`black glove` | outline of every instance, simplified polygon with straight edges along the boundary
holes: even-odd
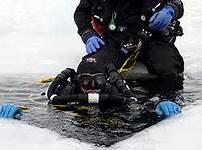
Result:
[[[47,94],[48,99],[50,99],[53,94],[56,94],[57,89],[60,85],[66,81],[67,81],[68,78],[72,78],[70,79],[74,78],[74,77],[76,74],[75,70],[70,68],[66,68],[68,69],[63,70],[61,73],[56,76],[55,80],[53,80],[48,89]]]
[[[115,66],[113,65],[109,65],[108,67],[107,65],[106,71],[109,77],[109,80],[110,84],[115,85],[117,88],[121,93],[122,95],[123,93],[123,96],[131,98],[134,97],[134,98],[136,97],[130,89],[125,81],[122,77],[116,70]]]

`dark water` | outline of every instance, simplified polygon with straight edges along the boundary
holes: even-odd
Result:
[[[151,113],[148,113],[143,110],[142,106],[134,102],[131,102],[125,106],[117,107],[100,108],[97,106],[69,106],[67,111],[55,110],[55,108],[47,106],[47,100],[44,94],[48,88],[48,84],[38,84],[37,81],[42,79],[43,75],[21,75],[1,75],[0,86],[0,103],[14,103],[21,106],[24,105],[28,106],[32,109],[24,110],[24,114],[23,121],[29,124],[39,127],[43,128],[47,128],[56,132],[64,136],[73,138],[78,139],[85,142],[92,143],[99,145],[109,146],[119,141],[127,138],[133,135],[134,133],[139,131],[158,122],[157,118]],[[183,95],[185,99],[185,105],[195,105],[199,104],[202,97],[201,87],[202,83],[202,77],[201,73],[197,73],[193,74],[185,74],[184,90]]]

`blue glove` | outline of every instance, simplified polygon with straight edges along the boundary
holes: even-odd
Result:
[[[165,101],[163,101],[157,104],[155,111],[157,115],[162,116],[170,117],[171,116],[175,115],[179,113],[181,113],[181,109],[179,105],[171,101],[167,100]]]
[[[22,110],[18,107],[16,105],[10,104],[2,104],[4,105],[0,105],[0,118],[11,118],[20,120],[23,114],[22,115]]]
[[[174,9],[170,6],[165,6],[163,9],[156,13],[150,18],[149,23],[150,21],[149,27],[154,30],[158,31],[162,31],[164,29],[168,27],[168,26],[171,22],[175,14],[175,13]]]
[[[105,44],[103,40],[97,36],[94,35],[92,36],[87,40],[86,45],[86,50],[88,54],[95,53],[98,49],[102,48],[100,47],[105,45],[103,44]]]

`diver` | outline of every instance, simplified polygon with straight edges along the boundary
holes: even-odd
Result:
[[[82,71],[86,72],[84,73],[78,73],[80,69],[76,73],[74,69],[68,68],[67,68],[57,75],[53,82],[50,85],[47,92],[47,96],[49,100],[49,104],[58,105],[65,105],[69,102],[77,102],[85,104],[92,104],[94,103],[102,105],[112,105],[123,104],[125,101],[130,99],[135,100],[137,96],[133,93],[126,83],[122,77],[117,71],[115,66],[111,64],[111,65],[107,66],[105,72],[103,73],[87,73],[87,72],[86,68],[82,68]]]
[[[151,0],[153,1],[145,0],[126,0],[122,1],[118,0],[81,0],[74,14],[74,19],[78,28],[78,32],[82,39],[86,47],[87,55],[83,57],[78,67],[76,72],[71,69],[67,69],[58,75],[49,87],[48,96],[51,102],[57,101],[66,102],[64,96],[67,95],[66,100],[73,101],[76,99],[84,99],[89,102],[89,96],[92,102],[98,102],[98,97],[95,93],[120,96],[121,102],[130,99],[137,100],[135,95],[128,87],[126,83],[117,70],[119,70],[131,55],[137,54],[134,60],[141,61],[147,68],[150,74],[155,74],[158,79],[154,82],[149,82],[145,85],[151,88],[152,93],[158,95],[156,99],[151,99],[155,105],[155,110],[158,115],[163,115],[167,117],[175,115],[181,112],[181,108],[179,104],[175,102],[174,94],[176,90],[180,73],[183,73],[184,69],[184,64],[183,59],[175,45],[176,36],[181,36],[183,33],[179,20],[183,15],[184,11],[183,4],[180,0]],[[81,98],[82,93],[87,93],[87,95]],[[74,94],[81,94],[80,96],[73,97]],[[107,99],[103,98],[106,103]],[[137,49],[139,53],[135,53]],[[66,95],[64,89],[66,89]]]

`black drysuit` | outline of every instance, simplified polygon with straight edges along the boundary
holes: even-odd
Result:
[[[125,55],[121,50],[123,43],[126,43],[132,40],[135,41],[137,40],[137,33],[143,28],[147,28],[149,18],[156,12],[162,9],[165,5],[169,5],[173,7],[175,11],[175,17],[173,20],[173,22],[182,17],[183,13],[183,3],[179,0],[109,0],[80,0],[80,3],[77,8],[74,15],[75,22],[78,28],[78,32],[85,44],[86,40],[86,36],[90,33],[96,32],[91,24],[92,18],[96,19],[96,20],[100,26],[104,27],[105,31],[102,35],[105,45],[99,49],[96,53],[89,55],[84,56],[81,62],[78,67],[78,73],[88,72],[90,73],[105,72],[105,67],[112,63],[119,69],[128,56]],[[156,74],[158,76],[158,80],[157,85],[157,91],[164,94],[174,91],[177,83],[178,74],[184,72],[184,67],[183,58],[182,58],[174,44],[176,36],[176,34],[171,35],[168,31],[167,33],[154,31],[151,39],[147,43],[141,51],[139,58],[147,67],[150,73]],[[114,21],[117,27],[113,32],[108,28],[110,23],[113,15]]]

